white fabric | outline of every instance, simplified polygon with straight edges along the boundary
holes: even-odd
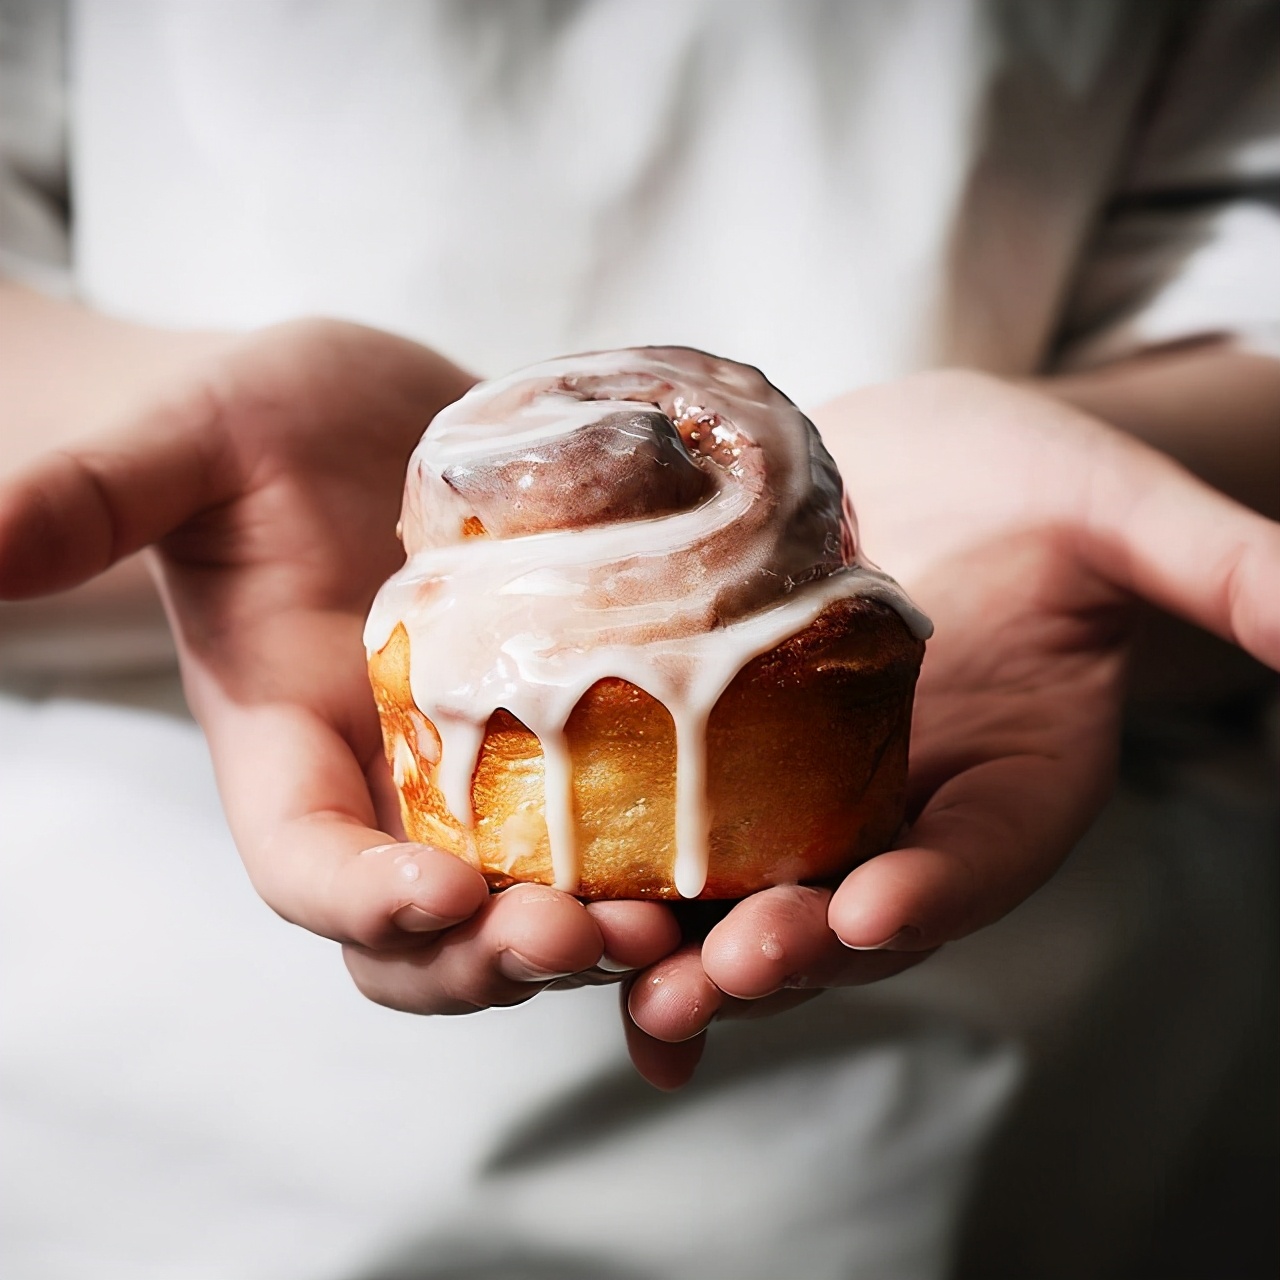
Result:
[[[1115,191],[1173,190],[1225,177],[1280,179],[1280,119],[1267,80],[1280,40],[1272,5],[1208,5],[1188,31],[1141,3],[998,4],[983,0],[793,0],[651,0],[647,4],[287,3],[129,0],[78,6],[73,45],[78,104],[74,137],[76,279],[87,299],[104,308],[158,323],[258,325],[306,311],[332,312],[407,332],[486,374],[568,351],[654,341],[686,342],[757,363],[801,403],[814,403],[860,382],[954,361],[1012,374],[1031,372],[1050,355],[1066,292],[1091,255],[1098,218]],[[1128,240],[1120,264],[1104,218],[1099,263],[1125,311],[1141,312],[1154,293],[1150,260],[1181,285],[1177,312],[1153,326],[1150,342],[1280,323],[1280,293],[1268,287],[1280,222],[1273,193],[1252,219],[1220,220],[1209,248],[1229,269],[1194,270],[1197,242],[1179,233]],[[1139,328],[1095,357],[1122,355],[1148,337]],[[1071,318],[1082,342],[1111,316]],[[1163,64],[1171,46],[1183,53],[1175,76]]]
[[[69,285],[69,236],[66,221],[67,173],[65,63],[65,24],[62,4],[35,5],[29,0],[0,0],[0,277],[19,278],[47,291],[65,292]]]
[[[1093,237],[1073,289],[1058,360],[1063,366],[1081,368],[1122,357],[1138,350],[1206,334],[1231,335],[1253,350],[1280,356],[1280,7],[1273,3],[1238,3],[1205,6],[1181,34],[1178,58],[1163,73],[1160,92],[1131,147],[1112,204]]]
[[[1006,23],[998,6],[966,0],[884,0],[856,5],[658,0],[654,3],[570,5],[195,3],[82,4],[74,43],[78,106],[74,139],[77,280],[90,302],[129,315],[163,323],[257,325],[306,311],[333,312],[401,330],[488,374],[576,349],[683,341],[759,364],[796,399],[811,403],[857,383],[962,356],[1024,372],[1046,351],[1062,288],[1113,168],[1159,32],[1111,4],[1037,16],[1025,5]],[[980,232],[1023,239],[952,298],[954,237],[995,201]],[[1043,150],[1044,173],[994,193],[980,163],[1014,145]],[[991,94],[1002,86],[1043,103],[1032,138],[1017,137],[1024,120],[990,115]]]
[[[40,1277],[231,1277],[268,1280],[365,1275],[384,1258],[439,1276],[465,1261],[480,1275],[592,1276],[774,1277],[788,1260],[813,1279],[850,1275],[885,1280],[940,1274],[971,1151],[1016,1074],[1013,1052],[963,1028],[851,1013],[834,1000],[762,1028],[736,1028],[710,1051],[703,1082],[675,1101],[644,1086],[626,1063],[612,989],[553,994],[522,1008],[447,1020],[417,1020],[369,1005],[349,985],[334,946],[281,923],[254,897],[223,828],[201,735],[177,715],[65,700],[0,700],[0,784],[5,880],[0,936],[4,1034],[6,1218],[0,1249],[6,1275]],[[140,682],[115,697],[164,698],[163,686]]]
[[[1046,1280],[1104,1274],[1139,1243],[1160,1209],[1167,1175],[1268,994],[1240,966],[1266,950],[1268,867],[1274,855],[1275,812],[1239,767],[1177,776],[1177,801],[1127,790],[1056,880],[1005,921],[887,984],[827,997],[779,1019],[717,1027],[697,1082],[674,1100],[645,1087],[626,1064],[611,990],[552,993],[524,1007],[455,1019],[418,1020],[370,1006],[348,984],[333,946],[282,924],[252,895],[223,826],[203,743],[166,677],[98,686],[108,701],[0,697],[2,1110],[5,1165],[0,1271],[28,1280],[346,1280],[657,1280],[924,1280],[949,1274],[958,1214],[971,1195],[975,1161],[1023,1084],[1041,1092],[1026,1124],[1035,1140],[1005,1156],[995,1205],[1001,1236],[1022,1242]]]
[[[94,694],[0,701],[0,849],[5,865],[3,952],[5,1199],[0,1268],[21,1277],[503,1278],[778,1277],[926,1280],[945,1274],[976,1160],[1024,1077],[1034,1086],[1049,1059],[1085,1054],[1071,1028],[1102,1003],[1119,1054],[1139,1030],[1197,1009],[1198,1052],[1160,1088],[1116,1077],[1104,1119],[1061,1087],[1051,1102],[1109,1174],[1106,1196],[1071,1201],[1079,1241],[1112,1224],[1119,1257],[1155,1209],[1134,1192],[1166,1168],[1164,1151],[1129,1150],[1113,1109],[1129,1107],[1175,1144],[1231,1054],[1249,1010],[1222,998],[1223,969],[1203,965],[1175,992],[1116,980],[1154,961],[1185,918],[1237,935],[1258,919],[1249,868],[1265,855],[1265,814],[1172,825],[1167,804],[1128,795],[1056,882],[1002,925],[875,990],[826,998],[773,1022],[717,1028],[699,1082],[675,1101],[652,1093],[629,1073],[608,991],[557,995],[467,1019],[418,1021],[372,1008],[351,991],[331,947],[278,923],[253,897],[235,862],[194,726],[152,707],[154,690],[101,685]],[[1213,270],[1210,307],[1193,288],[1171,322],[1143,330],[1159,234],[1111,267],[1107,224],[1094,235],[1176,37],[1163,6],[883,0],[860,3],[477,3],[83,0],[72,21],[75,286],[96,307],[158,323],[253,325],[312,310],[340,314],[416,335],[484,373],[567,350],[650,341],[687,342],[758,363],[802,402],[942,360],[1025,374],[1050,357],[1074,279],[1082,279],[1071,341],[1112,355],[1147,341],[1266,322],[1280,297]],[[1195,156],[1221,156],[1258,126],[1254,108],[1218,113],[1225,135],[1196,135]],[[1106,1262],[1059,1241],[1038,1275],[1103,1274]],[[1239,213],[1225,212],[1216,251],[1237,262]],[[1204,873],[1203,847],[1233,850],[1229,875]],[[1248,143],[1249,172],[1273,172],[1266,148]],[[1212,258],[1177,257],[1179,280]]]

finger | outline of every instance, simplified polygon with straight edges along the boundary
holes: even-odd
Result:
[[[681,928],[670,908],[660,903],[618,900],[586,903],[586,908],[600,930],[605,949],[591,970],[571,975],[552,984],[555,989],[572,989],[583,986],[602,986],[620,982],[626,976],[656,962],[674,950],[681,942]]]
[[[650,1036],[634,1022],[628,1011],[628,989],[624,987],[622,993],[622,1017],[628,1053],[638,1073],[654,1087],[667,1092],[678,1090],[690,1081],[704,1052],[706,1040],[705,1031],[679,1043],[669,1043]]]
[[[681,941],[680,928],[671,911],[658,902],[621,901],[591,902],[586,908],[600,931],[604,949],[597,963],[598,968],[613,975],[640,969],[653,964],[676,949]]]
[[[669,1043],[679,1043],[690,1039],[708,1026],[727,998],[704,972],[698,944],[688,944],[638,975],[630,986],[626,1007],[631,1018],[641,1030],[652,1038]]]
[[[560,891],[537,885],[518,885],[491,897],[469,922],[443,935],[431,947],[380,952],[351,946],[344,949],[347,966],[360,991],[376,1002],[398,1010],[422,1014],[465,1013],[497,1005],[519,1004],[559,977],[593,967],[604,948],[600,932],[582,904]]]
[[[877,856],[851,872],[833,895],[828,916],[830,927],[847,946],[865,950],[926,951],[990,923],[1014,907],[1048,879],[1080,834],[1100,800],[1098,779],[1073,770],[1069,761],[1028,754],[989,761],[964,771],[939,789],[907,833],[908,845]]]
[[[727,999],[716,1016],[716,1022],[755,1020],[779,1015],[808,1002],[823,994],[824,988],[815,988],[805,990],[781,990],[762,998],[750,1000]],[[898,957],[902,967],[910,967],[927,957]]]
[[[635,988],[623,987],[621,1011],[628,1053],[637,1071],[649,1083],[664,1091],[675,1091],[690,1082],[704,1053],[707,1037],[705,1026],[676,1042],[650,1035],[632,1016],[630,1003],[635,994]],[[769,999],[758,1001],[721,1000],[716,1017],[745,1018],[781,1012],[812,999],[819,991],[783,992]]]
[[[1104,579],[1237,644],[1270,666],[1280,668],[1280,526],[1222,495],[1161,454],[1119,434],[1109,437],[1110,451],[1092,470],[1088,517],[1082,537],[1082,549],[1088,563]]]
[[[305,706],[282,702],[241,705],[227,701],[202,716],[227,814],[251,880],[261,896],[282,917],[323,936],[372,948],[404,946],[414,938],[468,919],[488,899],[488,887],[479,872],[452,855],[426,846],[404,844],[378,826],[364,772],[347,740],[326,720]]]
[[[711,930],[702,947],[702,965],[709,978],[726,994],[744,999],[758,999],[788,985],[803,984],[829,960],[832,949],[847,952],[832,933],[826,919],[831,894],[829,890],[796,886],[782,886],[758,892],[736,905],[729,915]]]
[[[798,886],[780,886],[759,892],[739,903],[727,917],[714,927],[703,944],[701,957],[704,973],[721,991],[739,1001],[764,1003],[770,1013],[800,1003],[801,999],[775,1002],[764,999],[780,992],[811,992],[828,987],[861,985],[894,975],[925,957],[886,952],[852,952],[832,930],[827,918],[832,897],[831,890]],[[743,1010],[729,1002],[718,1011],[718,1017],[743,1016]]]
[[[199,387],[160,405],[124,428],[96,440],[42,457],[0,485],[0,599],[21,599],[69,588],[103,571],[115,562],[164,537],[195,514],[230,498],[236,481],[219,426],[219,408],[211,391]]]
[[[691,944],[639,976],[623,991],[622,1012],[628,1051],[638,1072],[656,1088],[676,1090],[689,1082],[705,1049],[706,1029],[713,1019],[740,1019],[774,1015],[796,1007],[821,994],[821,987],[803,985],[805,989],[781,990],[762,999],[737,999],[724,995],[703,970],[698,947]],[[845,962],[851,974],[857,972],[859,981],[873,981],[913,966],[923,960],[928,953],[855,957]],[[832,937],[832,946],[842,949]]]

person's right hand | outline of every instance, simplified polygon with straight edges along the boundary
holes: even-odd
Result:
[[[474,381],[425,347],[378,331],[334,321],[301,321],[231,341],[168,396],[105,437],[49,455],[0,484],[0,599],[18,600],[73,587],[148,544],[176,638],[188,701],[206,733],[231,827],[256,890],[282,917],[341,943],[357,987],[377,1002],[418,1013],[457,1012],[520,1002],[561,976],[604,966],[607,972],[649,965],[678,945],[678,930],[669,911],[655,903],[583,904],[553,889],[521,885],[491,896],[478,872],[446,853],[403,840],[366,671],[360,630],[375,590],[403,559],[394,531],[407,459],[428,420]]]

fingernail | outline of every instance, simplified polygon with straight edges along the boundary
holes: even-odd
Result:
[[[850,949],[860,951],[893,950],[908,950],[915,949],[915,944],[921,940],[921,933],[917,928],[910,926],[904,926],[887,939],[879,943],[865,946],[856,946],[847,942],[843,944]]]
[[[605,952],[598,960],[595,967],[609,973],[624,973],[634,971],[638,966],[627,963],[616,961]]]
[[[497,966],[503,976],[514,981],[527,982],[546,982],[569,976],[572,971],[549,971],[534,964],[518,952],[511,950],[505,950],[498,953]]]
[[[409,904],[396,911],[392,916],[392,921],[401,929],[412,932],[438,931],[456,922],[432,914],[413,904]]]

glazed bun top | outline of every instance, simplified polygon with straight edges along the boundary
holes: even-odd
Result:
[[[681,347],[649,347],[564,358],[479,385],[436,416],[410,460],[400,526],[408,561],[377,595],[366,631],[366,647],[376,653],[402,624],[410,640],[410,682],[415,701],[441,737],[440,788],[458,820],[470,821],[469,783],[488,719],[500,706],[521,720],[543,743],[548,826],[558,883],[577,882],[563,728],[580,695],[601,677],[624,678],[662,702],[672,714],[677,736],[677,888],[695,897],[706,874],[705,817],[700,804],[702,741],[710,709],[744,664],[804,628],[833,600],[871,595],[896,609],[913,633],[924,639],[931,627],[894,582],[860,557],[853,516],[837,469],[810,420],[756,369]],[[566,792],[562,813],[552,800],[555,787]]]

